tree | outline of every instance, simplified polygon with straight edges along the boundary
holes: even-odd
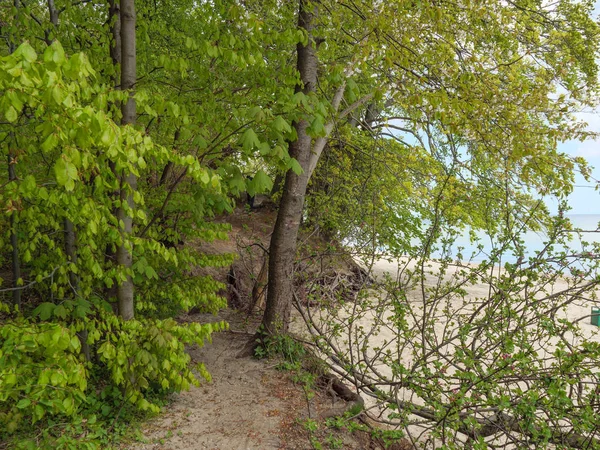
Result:
[[[446,249],[463,226],[484,229],[505,248],[520,246],[517,231],[553,223],[541,200],[547,195],[562,197],[570,191],[575,170],[586,171],[585,162],[558,153],[556,142],[587,135],[570,114],[596,96],[598,27],[589,17],[590,3],[562,0],[552,3],[517,1],[474,2],[274,1],[125,0],[121,1],[21,0],[0,5],[1,35],[10,37],[0,60],[0,135],[3,213],[0,222],[0,274],[12,272],[10,287],[0,286],[0,296],[22,306],[18,310],[3,304],[2,355],[7,364],[0,367],[0,395],[6,400],[0,421],[17,430],[29,416],[36,420],[80,411],[85,397],[104,389],[100,403],[116,407],[122,397],[137,408],[150,409],[148,392],[183,389],[194,381],[183,344],[202,341],[221,325],[178,325],[170,318],[192,306],[213,313],[226,303],[217,293],[222,286],[208,277],[190,277],[189,267],[230,265],[231,255],[205,255],[187,243],[224,237],[224,227],[210,221],[216,215],[232,211],[237,195],[271,191],[273,177],[286,173],[270,254],[269,299],[263,322],[266,333],[286,332],[291,305],[298,231],[305,225],[368,248],[387,247],[394,256],[408,253],[419,258],[421,280],[428,256]],[[399,329],[410,339],[419,327],[403,327],[402,287],[389,290]],[[56,402],[45,375],[67,372]],[[366,369],[347,366],[343,352],[337,356],[347,377],[374,376]],[[441,356],[434,363],[424,358],[415,367],[426,378]],[[474,414],[454,417],[454,429],[465,429]],[[120,316],[113,312],[112,288],[118,286]],[[430,352],[432,336],[423,332],[421,351]],[[90,346],[90,362],[83,362],[83,347],[75,335]],[[501,291],[509,281],[493,279],[491,286]],[[427,382],[416,380],[414,390],[433,389]],[[505,298],[496,295],[487,303],[498,306]],[[443,305],[444,291],[438,291],[435,304]],[[449,395],[437,391],[447,407]],[[502,397],[489,394],[497,407]],[[387,393],[388,404],[400,404]],[[38,404],[22,398],[32,394]],[[472,319],[480,331],[483,321]],[[422,330],[431,322],[420,320]]]
[[[309,164],[312,147],[312,139],[307,130],[309,126],[308,120],[302,118],[293,123],[297,137],[290,145],[289,153],[298,163],[303,170],[299,175],[292,170],[287,171],[279,210],[271,239],[269,250],[269,277],[266,307],[263,320],[265,331],[272,334],[277,333],[281,327],[282,331],[286,331],[290,313],[291,303],[290,298],[293,288],[293,266],[296,254],[296,242],[301,220],[309,174]],[[315,92],[317,83],[317,67],[318,63],[313,33],[316,11],[309,2],[299,0],[298,27],[307,33],[306,42],[297,44],[297,65],[301,83],[295,90],[307,96]]]
[[[0,287],[0,299],[19,294],[23,301],[19,311],[2,303],[0,396],[3,400],[0,421],[11,432],[25,428],[30,418],[43,430],[45,421],[64,415],[76,421],[88,399],[103,415],[118,414],[122,407],[156,411],[148,393],[181,390],[198,381],[192,372],[184,344],[205,342],[213,331],[224,329],[224,323],[178,325],[171,319],[181,311],[195,307],[204,312],[217,312],[226,302],[218,293],[224,286],[209,277],[190,276],[190,267],[230,266],[233,255],[205,255],[194,246],[178,243],[225,238],[225,226],[209,222],[213,216],[233,209],[233,198],[248,188],[255,193],[271,190],[270,172],[295,166],[283,144],[294,136],[287,117],[295,76],[280,43],[298,42],[297,32],[266,28],[253,9],[227,1],[198,4],[192,1],[136,1],[137,27],[124,19],[133,3],[24,0],[17,10],[0,5],[2,35],[14,36],[14,46],[0,50],[0,143],[6,176],[16,167],[15,175],[7,177],[0,192],[0,201],[7,206],[0,218],[0,229],[13,231],[0,236],[0,276],[21,267],[21,276]],[[43,434],[51,446],[71,436],[59,427]],[[113,286],[124,286],[120,314],[115,314]],[[243,176],[250,166],[256,172],[251,182]],[[288,20],[284,10],[276,19]],[[209,376],[201,365],[198,374]],[[28,394],[34,401],[20,401]]]
[[[136,104],[134,99],[136,78],[136,14],[134,0],[121,0],[120,9],[120,25],[121,55],[120,62],[121,74],[120,78],[121,90],[128,92],[128,97],[122,106],[122,125],[127,126],[134,126],[136,121]],[[130,270],[133,262],[130,236],[133,232],[134,194],[137,188],[137,178],[134,172],[120,173],[120,205],[116,213],[116,217],[122,230],[121,237],[122,243],[117,247],[116,262],[126,270]],[[126,279],[118,284],[117,295],[120,315],[126,320],[132,319],[134,315],[134,287],[131,274],[127,274]]]
[[[586,135],[570,115],[579,105],[591,102],[597,89],[597,65],[591,57],[598,45],[598,30],[590,15],[590,4],[564,1],[551,5],[528,6],[515,2],[480,5],[466,3],[460,7],[449,3],[377,3],[365,1],[349,5],[324,2],[300,2],[298,28],[306,34],[306,41],[297,48],[298,67],[306,101],[304,118],[295,122],[298,140],[290,144],[290,153],[296,155],[304,174],[298,176],[288,171],[272,242],[267,306],[263,324],[269,333],[286,330],[292,296],[292,277],[297,229],[302,218],[307,179],[311,176],[334,128],[350,130],[353,134],[386,137],[397,141],[400,146],[428,156],[420,163],[420,170],[430,179],[428,191],[432,194],[417,214],[395,213],[408,221],[430,219],[426,208],[442,201],[442,219],[454,225],[469,223],[494,229],[500,221],[509,220],[515,226],[521,225],[530,192],[562,196],[569,192],[575,167],[585,172],[585,163],[556,152],[557,141]],[[467,199],[473,187],[484,190],[495,189],[507,193],[502,202],[494,195],[484,196],[503,208],[493,223],[479,220],[481,208]],[[378,111],[366,127],[359,114],[348,125],[342,120],[363,106]],[[438,167],[434,173],[427,173],[430,158]],[[311,89],[317,82],[325,95],[316,95]],[[319,31],[320,51],[316,47],[315,29]],[[553,95],[559,86],[569,94]],[[348,106],[338,113],[342,101]],[[543,220],[543,207],[537,220]]]
[[[12,287],[0,286],[0,297],[21,293],[23,300],[20,310],[1,304],[3,325],[0,331],[2,393],[3,403],[0,418],[4,430],[17,431],[30,421],[39,422],[58,416],[78,417],[89,399],[107,414],[117,413],[123,406],[156,411],[158,407],[147,400],[148,392],[182,390],[197,382],[184,349],[185,342],[203,344],[210,334],[225,327],[225,323],[179,325],[170,318],[178,312],[195,306],[212,313],[225,304],[217,293],[223,286],[208,277],[189,278],[188,266],[231,265],[231,255],[204,255],[193,248],[175,250],[160,233],[172,226],[151,218],[160,218],[163,210],[154,205],[155,186],[148,185],[154,165],[185,173],[195,192],[210,198],[181,199],[176,213],[194,224],[180,230],[191,238],[213,239],[224,236],[222,225],[203,226],[197,218],[215,213],[213,199],[228,200],[221,190],[220,177],[189,154],[165,148],[147,135],[151,123],[143,123],[145,130],[131,125],[118,127],[122,115],[135,123],[136,113],[126,106],[134,92],[113,89],[115,71],[110,63],[108,17],[108,9],[91,8],[87,3],[57,3],[56,8],[60,22],[45,22],[46,2],[22,2],[19,10],[0,8],[2,29],[18,43],[0,58],[0,138],[5,174],[18,162],[19,171],[4,182],[0,195],[1,203],[7,206],[0,219],[0,229],[18,231],[19,240],[12,246],[9,234],[0,236],[2,277],[6,263],[14,269],[5,252],[10,245],[22,270],[22,280],[16,277]],[[138,317],[118,317],[113,314],[105,288],[129,280],[138,288],[134,303],[127,303],[132,316],[134,306]],[[133,260],[129,268],[105,258],[105,249],[115,249],[124,244]],[[126,218],[136,214],[128,236],[122,237],[122,227],[116,212],[120,207]],[[181,118],[178,105],[171,102],[167,112],[160,111],[164,123],[179,115],[180,121],[189,123],[189,117]],[[120,174],[140,174],[141,188],[133,192]],[[135,99],[145,113],[153,108],[141,89],[135,89]],[[50,443],[62,439],[59,429],[44,434]],[[132,88],[136,73],[125,68],[124,79]],[[83,363],[84,343],[90,345],[89,363]],[[121,189],[125,199],[135,202],[127,204],[113,194]],[[209,377],[201,365],[199,373]],[[34,401],[22,401],[25,395]],[[66,50],[59,41],[69,44]]]

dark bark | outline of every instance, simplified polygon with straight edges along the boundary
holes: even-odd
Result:
[[[378,119],[381,113],[381,108],[374,103],[370,103],[367,107],[365,114],[364,123],[368,130],[372,132],[374,122]]]
[[[136,78],[136,34],[135,27],[136,17],[134,0],[121,0],[120,6],[121,16],[121,27],[120,31],[121,41],[121,89],[129,91],[130,94],[127,101],[122,106],[122,125],[126,126],[135,124],[136,118],[136,105],[133,97]],[[122,226],[121,232],[122,242],[117,248],[116,256],[117,262],[122,268],[129,270],[132,265],[132,253],[127,244],[130,240],[133,226],[133,219],[122,206],[117,209],[117,218]],[[134,319],[134,288],[131,276],[127,275],[126,280],[118,284],[117,295],[120,316],[126,320]],[[132,211],[134,207],[133,193],[137,188],[137,178],[133,173],[121,174],[120,200],[122,205],[126,203]]]
[[[59,12],[55,5],[54,0],[47,0],[47,3],[49,12],[49,16],[51,24],[55,27],[58,25],[59,16]]]
[[[58,25],[60,11],[56,8],[54,0],[47,0],[47,3],[49,15],[49,19],[52,27],[44,27],[44,40],[49,47],[54,40],[51,35],[52,33]]]
[[[165,184],[173,169],[174,165],[172,161],[169,161],[165,166],[162,172],[160,179],[157,186],[161,186]]]
[[[158,185],[159,186],[166,184],[167,180],[170,176],[172,172],[174,165],[172,161],[169,161],[165,166],[162,172]],[[173,150],[176,151],[177,145],[180,135],[180,131],[178,128],[175,132],[173,142]]]
[[[265,258],[261,267],[260,271],[252,289],[252,294],[250,306],[248,310],[249,315],[253,313],[255,307],[263,307],[264,300],[267,289],[268,273],[268,260],[269,262],[268,254],[265,254]]]
[[[112,37],[110,49],[110,54],[115,71],[113,78],[113,84],[116,88],[120,83],[119,70],[121,62],[121,28],[120,5],[119,0],[109,0],[109,21],[111,28],[111,35]]]
[[[10,216],[10,239],[12,250],[12,265],[13,287],[18,288],[18,281],[21,277],[20,257],[18,250],[18,233],[17,212],[15,209]],[[8,158],[8,177],[9,181],[13,181],[17,179],[15,165],[16,167],[16,155],[9,147]],[[22,289],[15,289],[13,292],[13,303],[21,309],[22,305]],[[12,37],[8,41],[9,53],[12,54],[16,49],[16,45]],[[9,145],[14,144],[15,135],[11,131],[10,136]],[[14,6],[18,16],[19,5],[18,0],[14,0]]]
[[[10,239],[12,250],[12,265],[13,287],[18,288],[18,282],[21,277],[20,257],[18,249],[19,244],[18,235],[17,211],[15,209],[10,216],[10,225],[11,229],[10,234]],[[8,159],[8,177],[10,181],[14,181],[17,179],[15,167],[16,163],[16,157],[13,152],[9,150]],[[22,289],[15,289],[13,292],[13,303],[21,309],[22,305]],[[15,137],[12,132],[11,134],[13,138]]]
[[[228,304],[230,308],[239,309],[243,307],[242,286],[240,279],[235,269],[235,265],[232,264],[228,273],[227,278],[228,289],[230,292]]]
[[[269,278],[267,294],[267,302],[262,324],[264,333],[273,334],[287,331],[289,323],[293,290],[293,273],[297,244],[297,237],[301,221],[309,175],[309,164],[312,139],[307,133],[308,124],[307,120],[300,120],[294,124],[298,139],[289,145],[289,154],[298,161],[303,170],[302,174],[298,175],[291,170],[287,172],[278,214],[271,240],[269,254]],[[315,91],[317,80],[317,57],[312,34],[317,11],[304,0],[299,0],[298,27],[305,30],[309,38],[306,46],[299,42],[297,49],[297,67],[301,78],[302,86],[297,86],[296,90],[308,94]]]
[[[64,221],[65,241],[65,250],[67,258],[71,263],[76,264],[78,259],[76,246],[77,238],[74,227],[73,222],[65,217]],[[88,332],[85,328],[80,331],[77,334],[81,344],[81,350],[87,362],[91,360],[90,347],[87,342],[88,336]],[[79,280],[78,276],[75,272],[71,271],[69,273],[69,282],[73,291],[75,296],[79,296]]]
[[[109,21],[111,33],[110,51],[109,52],[112,62],[114,70],[112,77],[112,84],[115,88],[119,88],[120,82],[121,48],[121,29],[120,6],[119,0],[109,0]],[[107,265],[113,267],[116,263],[116,253],[113,246],[110,242],[106,248],[105,252]],[[117,298],[117,285],[113,284],[111,287],[107,287],[105,291],[106,298],[112,301]],[[115,163],[112,161],[108,161],[109,167],[113,174],[118,178],[115,168]],[[118,190],[112,192],[110,195],[113,200],[119,196]],[[114,312],[118,314],[118,304],[112,303]]]
[[[271,189],[270,196],[272,197],[278,193],[282,189],[284,181],[284,176],[281,174],[277,174],[274,181],[272,191]]]

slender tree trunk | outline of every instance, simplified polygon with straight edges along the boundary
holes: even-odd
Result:
[[[298,139],[289,145],[290,156],[296,159],[304,171],[299,176],[291,170],[287,172],[278,214],[271,240],[269,254],[269,278],[267,294],[267,302],[262,324],[265,332],[271,334],[288,331],[293,292],[293,271],[297,245],[297,237],[301,221],[309,175],[309,166],[312,138],[306,133],[309,123],[305,120],[300,120],[294,124]],[[307,94],[314,92],[317,80],[317,57],[312,33],[317,11],[310,6],[308,1],[299,0],[298,28],[306,30],[309,38],[306,46],[300,43],[297,47],[297,67],[301,76],[302,86],[297,86],[296,91],[301,91]]]
[[[18,289],[13,290],[13,303],[21,309],[22,305],[22,292],[19,288],[18,282],[21,277],[20,257],[18,249],[19,244],[18,235],[18,229],[17,212],[15,209],[10,216],[10,225],[11,229],[10,234],[10,239],[12,250],[12,266],[13,286]],[[8,159],[8,177],[9,181],[13,181],[17,179],[15,167],[16,165],[16,155],[9,148]],[[14,138],[14,133],[10,132],[11,136],[10,143],[12,144]]]
[[[368,104],[366,109],[364,122],[367,127],[371,132],[374,123],[381,114],[381,108],[379,108],[375,102]]]
[[[129,98],[122,106],[122,125],[126,126],[135,124],[136,118],[136,106],[133,94],[136,78],[136,32],[135,28],[136,20],[135,5],[134,0],[121,0],[120,4],[121,14],[121,88],[130,92]],[[132,216],[122,206],[117,209],[117,219],[122,226],[121,233],[121,244],[117,247],[116,258],[119,265],[126,269],[130,269],[132,265],[132,250],[130,246],[133,224]],[[126,320],[134,319],[134,288],[131,276],[127,275],[126,280],[120,283],[117,288],[117,296],[120,316]],[[133,173],[121,174],[121,187],[119,195],[122,205],[126,203],[131,211],[134,207],[133,193],[137,188],[137,178]]]
[[[110,49],[110,54],[115,71],[113,77],[113,86],[118,87],[120,83],[119,69],[121,64],[121,17],[119,0],[109,0],[109,21],[111,29],[111,35],[112,37]]]
[[[18,281],[21,277],[20,257],[18,250],[19,241],[18,240],[18,231],[17,212],[16,210],[12,212],[10,219],[10,239],[12,250],[12,265],[13,287],[18,288]],[[15,166],[17,161],[15,153],[9,147],[8,156],[8,177],[9,181],[13,181],[17,179]],[[21,289],[15,289],[13,292],[13,302],[20,310],[22,306],[22,293]],[[8,39],[9,54],[12,54],[16,49],[16,45],[12,37]],[[16,138],[13,132],[10,132],[9,141],[9,146],[13,144]],[[14,0],[14,7],[18,15],[19,4],[18,0]]]
[[[164,185],[171,174],[174,165],[172,161],[169,161],[165,166],[162,172],[160,179],[158,183],[158,187]],[[173,148],[175,151],[180,136],[180,132],[179,127],[175,132],[173,142]]]
[[[112,74],[112,84],[115,88],[119,88],[120,84],[121,50],[121,33],[120,0],[109,0],[109,18],[108,22],[111,30],[110,55],[114,70]],[[105,251],[107,266],[113,266],[116,264],[116,253],[113,245],[108,243]],[[117,286],[113,285],[105,290],[107,299],[112,300],[117,298]],[[109,160],[108,165],[113,174],[118,178],[115,167],[115,163]],[[119,195],[118,189],[109,194],[112,200],[116,199]],[[118,304],[112,303],[114,312],[118,314]]]
[[[59,12],[55,5],[55,4],[54,0],[47,0],[47,2],[49,13],[50,21],[55,28],[58,24],[59,16]]]
[[[65,251],[68,259],[72,264],[77,264],[78,259],[76,241],[77,243],[77,238],[73,222],[67,218],[64,219],[65,243]],[[81,344],[81,350],[87,362],[91,360],[90,346],[87,342],[88,336],[88,332],[86,328],[81,329],[77,334]],[[79,297],[79,277],[75,272],[71,271],[69,273],[69,282],[73,291],[75,296]]]
[[[44,27],[44,40],[49,47],[52,44],[53,40],[51,36],[51,31],[55,31],[56,26],[58,25],[59,15],[60,14],[57,8],[56,8],[54,0],[47,0],[47,3],[50,23],[52,24],[52,28]]]

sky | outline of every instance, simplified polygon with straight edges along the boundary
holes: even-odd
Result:
[[[568,214],[600,214],[600,191],[594,190],[595,184],[593,180],[587,181],[581,176],[577,175],[575,183],[575,188],[568,201],[572,209]],[[573,156],[581,156],[585,158],[593,168],[592,173],[593,178],[600,180],[600,140],[589,140],[584,142],[574,141],[567,142],[559,146],[559,150],[563,151]],[[588,124],[588,129],[600,133],[600,110],[597,111],[580,114],[577,116]],[[594,15],[597,19],[600,14],[600,0],[596,0]],[[552,208],[554,205],[548,205]]]

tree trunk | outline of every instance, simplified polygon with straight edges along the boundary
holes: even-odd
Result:
[[[16,288],[13,292],[13,302],[20,310],[22,305],[22,292],[18,283],[21,277],[20,258],[18,250],[18,234],[17,211],[14,209],[10,217],[10,239],[12,250],[12,265],[13,287]],[[16,156],[9,149],[8,158],[8,177],[9,181],[17,180],[15,167],[16,163]],[[11,132],[11,138],[10,142],[12,143],[15,135]]]
[[[269,259],[268,254],[265,254],[265,258],[261,266],[260,271],[252,289],[252,295],[251,302],[248,309],[248,315],[251,315],[256,307],[263,309],[266,304],[265,298],[267,290]]]
[[[135,28],[136,18],[134,0],[120,0],[121,20],[121,90],[128,90],[130,94],[128,100],[122,106],[122,125],[126,126],[135,124],[136,118],[136,106],[133,96],[136,78],[136,32]],[[116,256],[117,262],[123,268],[129,270],[132,265],[132,250],[129,246],[131,239],[133,224],[132,218],[122,206],[117,209],[117,219],[122,226],[121,233],[121,243],[117,248]],[[126,280],[120,283],[117,288],[117,296],[120,316],[126,320],[134,319],[134,288],[131,276],[127,275]],[[133,173],[121,174],[120,204],[126,203],[132,211],[134,207],[133,193],[137,188],[137,178]]]
[[[115,71],[113,78],[113,86],[118,87],[120,82],[119,71],[116,69],[120,68],[121,62],[121,28],[120,5],[119,0],[109,0],[109,22],[111,29],[111,35],[112,37],[110,49],[110,54]]]
[[[18,289],[13,290],[13,302],[20,310],[22,305],[22,292],[18,285],[18,281],[21,277],[20,258],[18,250],[18,233],[17,212],[15,209],[10,216],[10,239],[12,250],[12,265],[13,287]],[[8,177],[9,181],[13,181],[17,179],[15,166],[16,164],[16,154],[9,149],[8,154]],[[8,39],[9,54],[12,54],[16,49],[16,45],[12,37]],[[16,138],[13,132],[10,132],[9,145],[13,143]],[[19,4],[18,0],[14,0],[14,8],[18,15]]]
[[[65,250],[67,258],[71,263],[76,264],[78,260],[76,242],[77,238],[74,227],[73,222],[66,218],[64,220],[65,242]],[[81,344],[81,350],[87,362],[91,360],[90,347],[87,342],[88,336],[88,332],[86,328],[81,329],[77,334]],[[79,277],[75,272],[71,271],[69,273],[69,282],[73,291],[75,296],[79,297]]]
[[[112,85],[116,88],[120,87],[121,48],[121,33],[120,0],[109,0],[109,16],[108,23],[110,27],[111,33],[110,51],[109,52],[112,62],[114,70],[111,77]],[[107,266],[111,267],[116,264],[116,254],[115,249],[111,243],[106,246],[105,255]],[[117,286],[114,284],[105,289],[106,298],[112,301],[117,298]],[[114,162],[109,160],[108,165],[113,174],[118,178],[116,171],[116,167]],[[109,193],[111,199],[113,200],[119,196],[118,190]],[[118,314],[118,304],[111,303],[114,312]]]
[[[54,0],[47,0],[50,21],[55,28],[58,24],[59,16],[59,12],[55,5],[55,4]]]
[[[307,133],[308,123],[305,119],[294,123],[298,139],[289,145],[289,154],[298,161],[303,170],[302,174],[298,175],[291,170],[287,172],[278,214],[270,244],[269,259],[269,277],[266,308],[262,323],[264,332],[268,334],[287,332],[289,323],[293,291],[293,273],[297,244],[297,237],[300,225],[309,175],[309,164],[312,139]],[[308,94],[315,91],[317,79],[317,57],[312,33],[317,10],[311,10],[307,0],[299,0],[298,27],[308,33],[308,41],[306,46],[301,43],[297,44],[297,67],[301,77],[302,86],[297,86],[295,90]]]

